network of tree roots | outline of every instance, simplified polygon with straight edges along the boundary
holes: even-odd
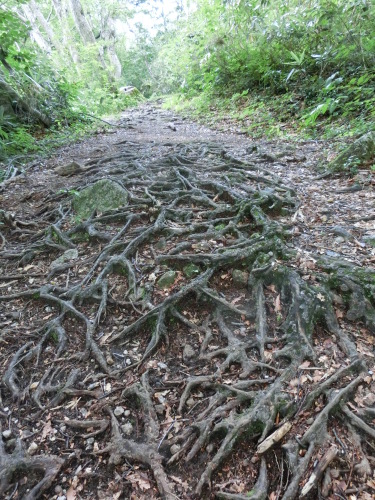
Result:
[[[129,205],[106,213],[94,213],[86,220],[78,220],[71,207],[74,191],[45,196],[30,221],[3,211],[1,231],[1,391],[0,498],[54,498],[65,488],[75,498],[202,498],[244,499],[349,498],[371,498],[372,458],[375,454],[373,349],[375,321],[374,297],[375,271],[319,255],[312,270],[305,272],[290,242],[290,229],[284,221],[298,209],[298,198],[292,188],[255,161],[247,163],[230,155],[220,144],[193,142],[169,146],[165,155],[154,154],[152,146],[124,140],[112,157],[104,154],[91,161],[90,170],[74,179],[75,191],[104,177],[117,182],[128,191]],[[50,268],[50,263],[68,249],[78,249],[78,259]],[[169,270],[172,283],[163,287],[157,282]]]

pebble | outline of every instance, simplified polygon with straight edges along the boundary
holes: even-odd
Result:
[[[129,422],[121,426],[121,428],[124,434],[128,436],[128,435],[132,434],[133,430],[133,425]]]
[[[308,419],[307,418],[306,422],[309,426],[310,425],[314,423],[314,418],[312,417]]]
[[[114,361],[112,357],[111,356],[107,356],[106,359],[107,364],[110,366],[112,366],[114,363]]]
[[[126,361],[126,365],[128,365],[128,366],[132,364],[132,362],[130,358],[127,358]]]
[[[195,403],[195,400],[193,398],[189,398],[186,402],[186,404],[188,407],[192,407]]]
[[[208,453],[212,453],[214,450],[214,445],[211,443],[209,443],[206,448],[206,450]]]
[[[334,243],[338,245],[343,243],[345,242],[345,238],[341,236],[339,236],[334,239]]]
[[[179,451],[181,448],[181,446],[177,444],[175,444],[171,446],[170,451],[172,455],[174,455],[179,452]]]
[[[130,410],[125,410],[124,412],[124,416],[127,417],[129,417],[131,413]]]
[[[160,404],[156,405],[155,404],[155,409],[157,414],[159,415],[163,415],[164,413],[164,409],[165,411],[164,405]]]
[[[93,445],[95,440],[94,437],[89,437],[91,438],[88,438],[86,442],[87,442],[88,445]]]
[[[183,360],[185,361],[189,360],[195,356],[195,352],[191,345],[187,344],[186,344],[183,350]]]
[[[9,439],[10,438],[12,433],[11,430],[6,430],[2,432],[2,436],[6,439]]]
[[[29,447],[28,450],[27,450],[30,455],[34,455],[38,448],[38,445],[34,442],[32,442]]]
[[[57,499],[58,500],[66,500],[66,496],[64,495],[60,495],[62,496],[58,496]]]
[[[118,417],[124,414],[124,408],[120,406],[117,406],[114,411],[114,415],[117,417]]]
[[[61,486],[57,485],[55,488],[55,492],[58,496],[61,492],[62,493],[63,490]]]
[[[164,363],[163,362],[159,362],[157,365],[160,369],[167,370],[168,366]]]

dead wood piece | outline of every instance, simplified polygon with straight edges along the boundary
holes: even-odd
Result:
[[[275,444],[279,442],[290,430],[292,427],[292,423],[288,422],[285,422],[281,427],[274,432],[261,443],[258,445],[257,452],[258,454],[262,454],[264,453]]]
[[[332,446],[324,455],[316,467],[314,471],[307,482],[304,486],[301,491],[301,498],[305,497],[317,483],[320,479],[322,477],[323,473],[330,463],[337,457],[338,453],[338,449],[336,446]]]
[[[109,420],[87,420],[83,421],[70,419],[71,420],[57,420],[58,423],[62,423],[67,426],[80,429],[86,429],[94,427],[99,427],[99,429],[86,434],[80,434],[79,436],[85,439],[98,435],[105,431],[108,427],[110,423]]]

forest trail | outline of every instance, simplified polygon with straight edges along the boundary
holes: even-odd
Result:
[[[375,296],[374,174],[361,169],[354,180],[339,176],[318,179],[317,164],[326,158],[332,146],[327,141],[254,141],[232,129],[214,130],[148,104],[126,112],[114,128],[56,152],[50,159],[33,163],[24,174],[5,184],[0,190],[0,318],[1,328],[0,449],[0,498],[38,499],[181,498],[266,499],[329,498],[372,499],[374,494],[375,432]],[[80,218],[72,208],[82,189],[106,177],[126,191],[127,203],[110,211]],[[82,166],[71,176],[61,176],[56,169],[73,161]]]

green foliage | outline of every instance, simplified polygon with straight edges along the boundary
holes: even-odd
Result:
[[[282,113],[300,120],[300,126],[315,129],[324,121],[351,120],[359,115],[362,120],[372,121],[375,113],[375,75],[373,70],[375,59],[375,3],[367,0],[315,0],[303,2],[296,0],[277,0],[273,2],[263,2],[259,0],[234,1],[200,0],[196,11],[178,25],[175,30],[164,35],[158,54],[151,69],[154,76],[153,89],[156,93],[178,93],[188,100],[204,93],[206,101],[211,102],[218,98],[225,101],[230,95],[233,103],[237,105],[247,96],[277,96],[288,109]]]

